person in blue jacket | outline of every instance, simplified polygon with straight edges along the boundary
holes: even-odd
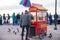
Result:
[[[52,16],[50,12],[49,19],[49,23],[51,26],[52,22]]]
[[[13,23],[14,26],[16,23],[16,17],[15,13],[13,13],[12,17]]]

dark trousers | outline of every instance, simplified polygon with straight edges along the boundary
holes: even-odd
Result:
[[[0,25],[2,25],[2,20],[0,20]]]
[[[55,18],[54,23],[56,27],[58,23],[58,22]]]
[[[50,21],[49,25],[53,24],[52,23],[52,20],[48,20]]]
[[[25,27],[26,29],[26,40],[27,40],[28,36],[28,33],[29,25],[23,25],[22,28],[22,40],[23,40],[24,32]]]

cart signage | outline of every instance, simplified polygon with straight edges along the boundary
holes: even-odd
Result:
[[[31,13],[32,12],[36,12],[37,10],[38,9],[33,7],[29,9]]]
[[[48,25],[45,24],[41,24],[41,27],[44,28]]]

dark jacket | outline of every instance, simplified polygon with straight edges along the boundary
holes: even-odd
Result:
[[[16,19],[20,19],[20,15],[18,13],[16,16]]]
[[[58,15],[56,13],[54,16],[54,20],[57,20],[58,19]]]
[[[52,20],[52,15],[49,15],[49,20]]]
[[[10,16],[8,16],[8,21],[10,18]]]
[[[0,16],[0,20],[2,20],[2,16]]]
[[[3,19],[6,20],[6,18],[7,17],[3,16]]]

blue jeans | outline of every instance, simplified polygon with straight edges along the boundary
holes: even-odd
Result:
[[[20,19],[17,19],[17,25],[20,25]]]
[[[7,22],[10,23],[10,19],[8,19]]]
[[[6,23],[6,19],[4,19],[4,23]]]
[[[13,25],[16,25],[16,19],[13,19]]]
[[[53,24],[52,23],[52,20],[48,20],[50,21],[49,25]]]

